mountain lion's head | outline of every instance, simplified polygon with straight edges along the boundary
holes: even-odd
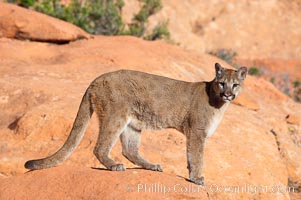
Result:
[[[241,67],[237,70],[227,69],[224,68],[218,63],[215,64],[216,76],[213,82],[213,89],[215,93],[219,95],[221,99],[225,102],[233,101],[238,94],[239,93],[247,74],[247,68],[245,67]]]

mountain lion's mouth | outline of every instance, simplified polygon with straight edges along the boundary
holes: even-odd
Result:
[[[231,101],[235,99],[235,95],[233,95],[233,94],[228,96],[224,94],[223,93],[222,98],[224,101]]]

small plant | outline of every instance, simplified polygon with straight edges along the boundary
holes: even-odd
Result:
[[[141,8],[139,12],[136,14],[134,16],[128,30],[124,32],[127,34],[128,32],[130,35],[134,35],[140,37],[142,37],[145,33],[146,27],[147,21],[148,23],[148,18],[152,15],[156,13],[162,8],[162,4],[160,0],[137,0],[144,4]]]
[[[8,3],[14,3],[22,7],[28,8],[32,6],[33,6],[33,5],[35,1],[36,0],[7,0]]]
[[[292,83],[293,85],[293,96],[292,96],[295,101],[297,102],[301,102],[301,82],[297,80]]]
[[[168,41],[170,41],[170,33],[167,27],[168,26],[168,22],[166,21],[167,22],[160,23],[156,25],[150,34],[145,36],[144,39],[149,40],[153,40],[164,39]]]
[[[237,55],[238,54],[234,51],[230,49],[218,49],[214,51],[211,51],[208,53],[219,58],[225,61],[229,64],[231,65],[235,64],[233,62],[234,59]]]
[[[293,99],[297,102],[301,103],[301,88],[300,87],[298,88],[295,90],[294,89],[294,94]]]
[[[254,66],[255,67],[250,67],[248,71],[248,73],[251,75],[255,75],[253,76],[258,75],[259,75],[260,71],[258,67]]]
[[[294,88],[301,86],[301,82],[297,80],[296,80],[292,82],[294,83],[293,84]]]
[[[130,24],[128,24],[128,29],[126,29],[120,34],[127,35],[133,35],[138,37],[142,37],[147,40],[153,40],[164,39],[168,41],[169,41],[170,37],[170,33],[167,27],[168,25],[168,21],[163,22],[159,22],[150,33],[147,34],[146,31],[148,20],[148,18],[156,13],[160,10],[162,9],[162,5],[161,0],[137,0],[144,4],[141,8],[139,12],[135,14]]]

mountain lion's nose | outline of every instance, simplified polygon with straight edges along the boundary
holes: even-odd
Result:
[[[231,96],[231,93],[224,93],[224,96],[227,97]]]

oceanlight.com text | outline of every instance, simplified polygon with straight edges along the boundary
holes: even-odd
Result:
[[[212,184],[204,186],[197,185],[192,183],[185,184],[181,184],[177,183],[173,185],[165,185],[160,183],[148,184],[144,183],[140,183],[136,185],[128,185],[127,189],[129,192],[148,193],[160,193],[164,194],[171,193],[200,193],[201,191],[205,191],[211,193],[287,193],[296,192],[296,189],[294,187],[290,187],[280,184],[270,185],[272,186],[258,185],[247,184],[237,185],[225,186],[216,184]]]

